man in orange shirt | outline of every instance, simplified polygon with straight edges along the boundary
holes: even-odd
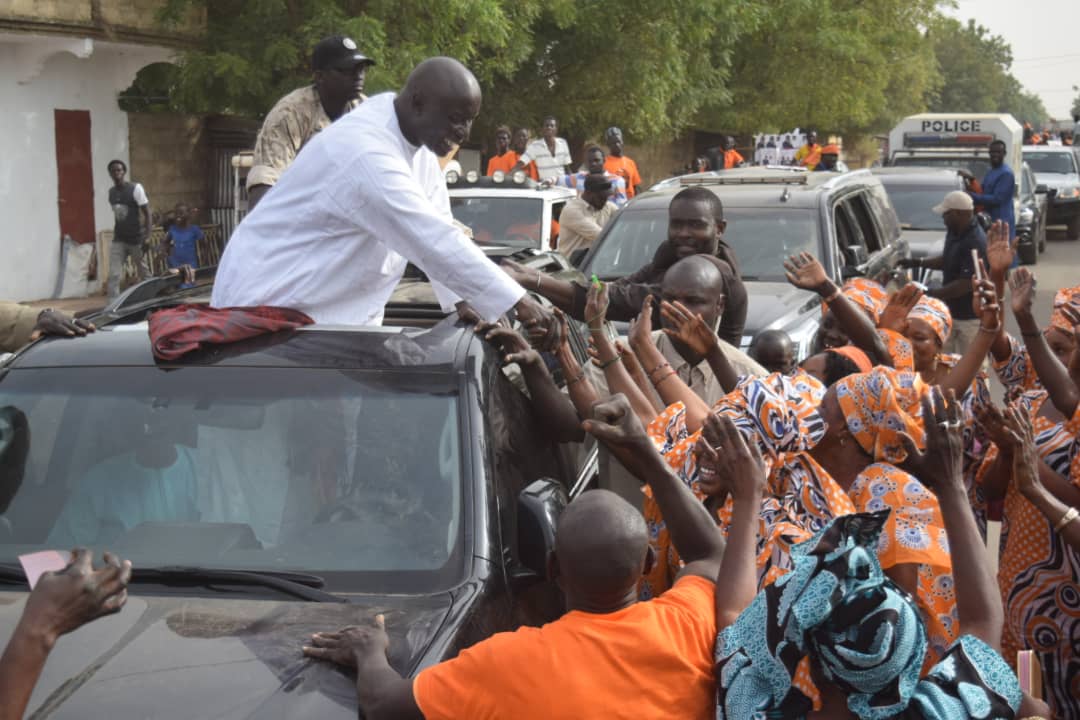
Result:
[[[622,133],[618,127],[611,127],[606,130],[605,137],[610,151],[605,160],[604,169],[608,172],[622,177],[625,182],[627,199],[632,199],[641,189],[642,180],[635,162],[627,156],[623,155],[624,145]]]
[[[724,140],[723,159],[723,169],[730,169],[744,165],[745,161],[743,157],[735,148],[735,139],[731,136],[726,136]]]
[[[528,627],[496,635],[465,650],[452,659],[421,671],[414,680],[402,679],[387,661],[388,638],[378,617],[375,627],[351,627],[337,633],[316,634],[304,654],[356,668],[359,703],[365,717],[413,720],[595,718],[663,719],[677,717],[705,720],[716,716],[713,655],[718,615],[727,625],[755,595],[754,561],[757,514],[748,502],[759,502],[764,478],[760,457],[749,451],[731,421],[725,418],[722,437],[709,440],[718,453],[732,449],[724,476],[739,479],[731,484],[738,503],[750,511],[735,513],[728,555],[715,522],[658,453],[624,395],[594,405],[593,419],[582,424],[640,479],[647,482],[686,567],[672,589],[648,602],[637,602],[638,581],[655,561],[642,515],[623,499],[606,490],[592,490],[575,499],[559,518],[554,551],[548,559],[548,573],[564,592],[568,612],[560,619],[540,628]],[[715,590],[718,576],[734,578],[738,587],[728,586],[718,599]]]
[[[807,134],[807,140],[806,144],[799,148],[795,155],[795,163],[800,166],[805,167],[810,171],[815,170],[817,164],[820,160],[821,154],[821,147],[818,143],[818,136],[816,130],[810,130]]]
[[[518,161],[518,153],[510,149],[511,132],[508,126],[502,125],[495,129],[495,154],[489,160],[486,175],[491,177],[497,170],[508,174]]]

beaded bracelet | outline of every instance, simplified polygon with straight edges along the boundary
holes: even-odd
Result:
[[[654,387],[657,387],[665,381],[671,377],[676,375],[676,371],[672,370],[670,372],[658,380],[654,380],[653,383]]]
[[[586,374],[583,368],[577,376],[566,383],[566,387],[568,388],[574,384],[584,379]]]
[[[613,358],[607,361],[603,362],[597,363],[598,368],[602,370],[607,368],[623,359],[622,356],[617,354]]]

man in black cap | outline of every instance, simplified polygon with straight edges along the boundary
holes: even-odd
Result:
[[[560,230],[558,251],[568,258],[577,250],[588,249],[617,209],[610,199],[613,191],[611,179],[602,173],[592,173],[585,177],[584,190],[580,196],[568,202],[564,208],[560,217]]]
[[[247,178],[250,211],[275,183],[303,146],[317,133],[347,112],[357,107],[366,97],[362,94],[367,68],[376,62],[360,53],[353,39],[343,36],[334,36],[323,39],[315,47],[312,54],[313,84],[295,90],[279,100],[267,116],[259,133],[254,152],[253,165]]]

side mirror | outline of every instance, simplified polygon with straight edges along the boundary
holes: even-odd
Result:
[[[542,478],[535,481],[522,490],[518,497],[517,510],[518,560],[522,568],[514,573],[516,581],[545,578],[548,555],[554,550],[557,520],[569,502],[566,490],[560,482],[550,478]]]
[[[869,254],[865,246],[859,245],[850,245],[844,252],[847,267],[848,266],[862,266],[869,262]]]
[[[579,268],[588,251],[588,248],[581,248],[572,252],[568,260],[571,266]]]
[[[1049,192],[1047,185],[1043,184],[1037,184],[1035,188],[1035,194],[1045,194]]]

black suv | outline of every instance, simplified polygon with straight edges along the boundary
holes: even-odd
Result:
[[[368,621],[375,613],[385,613],[394,668],[409,676],[498,631],[549,621],[562,613],[561,597],[543,573],[559,510],[591,479],[572,459],[580,448],[547,442],[524,395],[505,377],[496,352],[453,318],[387,309],[387,327],[310,328],[273,334],[162,364],[151,355],[145,313],[175,303],[178,297],[136,302],[137,292],[101,318],[99,332],[73,340],[40,340],[0,363],[0,429],[28,425],[31,441],[26,461],[0,447],[0,498],[13,497],[0,518],[0,633],[13,629],[28,595],[17,558],[24,553],[82,545],[127,556],[135,567],[129,602],[120,614],[95,622],[61,639],[31,699],[36,714],[57,718],[357,717],[354,682],[331,665],[304,659],[299,650],[311,633]],[[206,287],[185,291],[184,301],[205,299]]]
[[[630,274],[650,261],[658,245],[667,237],[668,207],[674,195],[689,185],[703,185],[721,198],[728,224],[724,239],[736,252],[750,303],[742,345],[747,346],[755,333],[768,327],[786,330],[795,342],[800,360],[808,354],[821,317],[819,297],[787,284],[782,263],[789,256],[806,250],[816,256],[836,282],[862,274],[887,283],[907,248],[900,242],[900,230],[895,213],[881,182],[867,171],[836,173],[751,168],[673,178],[632,199],[606,226],[581,264],[582,275],[610,280]]]

